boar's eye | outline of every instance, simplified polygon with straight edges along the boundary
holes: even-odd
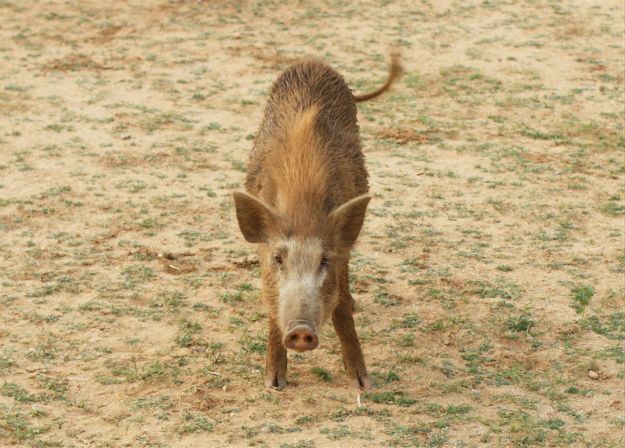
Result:
[[[320,261],[320,266],[319,266],[321,270],[326,269],[329,264],[330,261],[328,257],[327,256],[323,256]]]
[[[275,263],[279,265],[280,266],[282,266],[283,262],[283,260],[282,255],[278,254],[276,254],[275,253],[274,258]]]

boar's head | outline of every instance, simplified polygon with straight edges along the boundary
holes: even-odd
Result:
[[[258,198],[243,192],[234,192],[237,219],[241,232],[248,242],[259,244],[259,252],[264,275],[276,297],[271,310],[282,333],[284,346],[299,351],[312,350],[318,346],[318,333],[322,325],[332,313],[338,302],[340,270],[346,270],[349,253],[361,229],[367,206],[371,198],[367,195],[358,196],[327,212],[320,210],[311,211],[305,204],[285,212],[280,212]]]

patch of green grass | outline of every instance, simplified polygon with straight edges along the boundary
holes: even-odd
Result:
[[[582,286],[577,286],[571,289],[571,299],[574,301],[572,306],[578,314],[583,314],[589,304],[591,299],[595,295],[595,290],[593,286],[589,285],[580,285]]]
[[[402,407],[408,407],[414,405],[417,401],[411,398],[410,398],[402,391],[382,391],[378,392],[367,392],[364,394],[364,398],[378,404],[383,404],[394,405]]]
[[[395,306],[399,305],[399,298],[396,296],[391,294],[387,291],[380,291],[375,294],[374,298],[374,302],[385,307]]]
[[[498,387],[511,385],[522,384],[529,382],[530,377],[527,371],[521,364],[516,364],[510,367],[496,371],[489,379],[489,383],[491,383]]]
[[[419,317],[414,313],[407,313],[403,318],[400,324],[400,327],[405,329],[416,328],[420,321]]]
[[[288,443],[283,443],[279,445],[279,448],[316,448],[316,445],[314,441],[305,439],[292,444]]]
[[[506,328],[511,331],[523,333],[529,333],[530,329],[535,325],[535,321],[525,314],[517,316],[511,316],[507,319],[506,324]]]
[[[395,447],[422,447],[436,446],[431,443],[437,440],[437,433],[433,432],[432,425],[426,424],[412,424],[410,425],[400,424],[395,421],[389,421],[386,425],[386,433],[391,437],[389,445]]]
[[[35,395],[31,394],[25,389],[19,385],[15,383],[3,383],[1,387],[0,392],[3,396],[12,398],[19,402],[30,402],[39,401]]]
[[[359,429],[353,429],[346,425],[337,425],[336,427],[330,428],[326,427],[322,428],[319,432],[326,435],[330,440],[338,440],[350,437],[350,440],[356,439],[367,440],[372,440],[373,438],[372,434],[367,428]]]
[[[498,413],[499,420],[498,425],[507,429],[506,438],[508,443],[512,443],[514,447],[544,447],[548,442],[548,440],[558,440],[557,446],[570,446],[577,440],[578,436],[574,433],[567,431],[565,422],[558,418],[542,420],[535,417],[521,410],[507,409],[500,409]]]
[[[200,241],[205,241],[203,242],[212,241],[215,239],[224,239],[230,236],[225,233],[221,232],[209,233],[204,232],[200,232],[193,230],[187,230],[178,233],[177,236],[184,239],[187,245],[191,245]]]
[[[625,212],[625,206],[621,203],[615,201],[611,201],[605,203],[600,206],[600,211],[604,214],[611,217],[615,217],[622,216]]]
[[[22,441],[28,440],[33,441],[39,436],[46,433],[51,429],[49,425],[41,425],[37,426],[31,424],[26,415],[19,411],[10,411],[0,416],[1,427],[6,428],[9,438],[13,438]],[[45,446],[45,445],[38,444],[38,445]]]
[[[47,377],[43,379],[42,384],[45,388],[51,392],[51,397],[49,394],[49,398],[57,400],[66,400],[69,387],[69,382],[66,380],[57,379],[52,377]]]
[[[555,133],[547,133],[542,131],[529,128],[526,128],[521,131],[522,135],[535,139],[542,140],[552,140],[559,141],[563,139],[562,135]]]
[[[477,69],[461,65],[456,65],[440,69],[440,80],[445,91],[449,94],[453,96],[477,94],[492,93],[499,91],[501,87],[501,82],[491,77],[486,76]]]
[[[215,424],[202,414],[194,412],[185,411],[182,416],[182,422],[175,426],[175,432],[179,435],[202,432],[209,432],[213,431]]]
[[[186,306],[187,296],[183,292],[179,291],[164,291],[158,293],[149,306],[156,308],[161,308],[165,307],[171,310],[176,310],[182,307]]]
[[[180,331],[176,338],[176,345],[180,347],[184,347],[199,346],[206,345],[202,339],[197,336],[197,333],[201,332],[202,328],[200,323],[187,320],[183,319],[180,324]]]
[[[295,422],[298,425],[303,425],[315,422],[317,419],[308,415],[304,415],[297,418]]]
[[[4,354],[0,356],[0,373],[3,373],[9,371],[12,367],[16,366],[16,362],[12,359],[12,356],[10,351],[9,351]]]
[[[411,333],[407,333],[402,335],[399,341],[399,345],[403,347],[413,347],[415,344],[415,335]]]
[[[437,332],[442,330],[446,327],[445,323],[442,319],[438,319],[432,323],[427,327],[427,331],[432,332]]]
[[[218,317],[220,313],[220,310],[207,304],[197,302],[193,304],[192,309],[196,311],[200,311],[205,312],[208,316],[213,317]]]
[[[174,405],[170,397],[166,395],[160,395],[158,396],[153,396],[140,398],[134,401],[130,409],[134,411],[142,409],[154,409],[167,410],[172,409]]]
[[[616,345],[609,347],[596,354],[595,353],[595,358],[602,359],[613,359],[616,363],[621,364],[625,364],[625,347],[622,345]]]
[[[146,113],[142,114],[140,119],[137,124],[138,126],[149,134],[162,128],[172,126],[179,127],[183,129],[188,130],[193,128],[191,120],[179,113],[173,112],[158,112],[154,113]]]
[[[155,277],[154,271],[149,267],[141,265],[133,265],[124,269],[121,274],[123,287],[131,289],[138,285],[145,283],[151,280]]]
[[[261,355],[265,354],[267,348],[265,339],[251,334],[246,333],[240,338],[239,342],[242,348],[243,352],[248,353],[252,353],[256,354]]]
[[[3,88],[8,91],[21,92],[26,92],[28,89],[28,87],[22,86],[16,84],[10,83],[12,84],[8,84]]]
[[[592,392],[593,391],[580,389],[574,386],[569,386],[565,391],[565,393],[576,395],[591,396],[592,396]]]
[[[245,173],[247,170],[247,166],[246,162],[241,161],[232,159],[230,161],[232,168],[233,169],[240,172]]]
[[[153,361],[140,366],[133,360],[111,366],[111,372],[113,377],[102,376],[98,377],[98,381],[102,384],[116,384],[123,381],[131,383],[136,381],[159,382],[165,382],[178,383],[179,379],[180,371],[179,367],[168,363],[164,363],[159,360]]]
[[[387,385],[394,382],[399,382],[400,378],[398,374],[391,370],[392,371],[381,372],[371,371],[370,374],[372,378],[375,385],[379,387],[380,386]]]
[[[55,353],[56,349],[52,343],[46,342],[47,343],[42,343],[30,348],[26,353],[26,357],[32,361],[45,362],[54,360],[56,357]]]
[[[473,293],[482,298],[500,298],[508,300],[514,300],[519,298],[521,293],[521,288],[516,284],[501,278],[495,278],[492,282],[482,281],[477,281],[473,282],[474,288]]]
[[[219,295],[219,299],[224,303],[232,305],[239,303],[244,301],[244,297],[242,291],[222,291]]]
[[[468,374],[472,376],[474,385],[483,382],[485,375],[484,364],[493,360],[485,354],[492,350],[492,345],[489,343],[483,343],[477,348],[467,349],[461,352],[461,356],[465,363],[465,367]]]
[[[625,340],[625,312],[617,312],[605,317],[593,316],[588,317],[582,320],[582,328],[587,329],[613,340]]]
[[[325,382],[330,382],[332,381],[332,377],[330,373],[330,372],[323,368],[319,367],[315,367],[311,369],[312,373],[316,375],[319,379]]]
[[[130,179],[126,179],[118,183],[114,186],[117,188],[128,192],[129,193],[137,193],[143,191],[147,186],[144,181],[140,180]]]
[[[452,416],[462,416],[470,413],[473,408],[469,405],[466,404],[456,405],[451,404],[447,405],[442,405],[435,403],[428,403],[425,407],[425,411],[430,415],[435,417]]]

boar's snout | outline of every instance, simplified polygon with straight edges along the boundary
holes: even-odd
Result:
[[[308,326],[304,325],[300,325],[293,328],[285,335],[283,343],[287,349],[293,349],[299,352],[314,350],[319,344],[319,340],[317,334]]]

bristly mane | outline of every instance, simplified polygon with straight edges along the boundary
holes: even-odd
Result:
[[[320,60],[306,59],[291,66],[283,72],[273,85],[261,125],[257,133],[249,160],[246,178],[246,191],[258,197],[284,217],[281,232],[319,236],[319,230],[327,226],[326,218],[332,210],[359,195],[368,192],[368,176],[365,166],[359,137],[354,96],[341,75]]]
[[[275,188],[275,209],[281,215],[288,218],[288,225],[294,233],[305,235],[314,234],[327,216],[328,211],[326,205],[329,181],[329,175],[332,171],[331,162],[328,158],[328,144],[315,130],[319,107],[313,106],[305,110],[295,113],[287,119],[283,134],[276,137],[274,150],[269,154],[267,161],[267,174]]]

